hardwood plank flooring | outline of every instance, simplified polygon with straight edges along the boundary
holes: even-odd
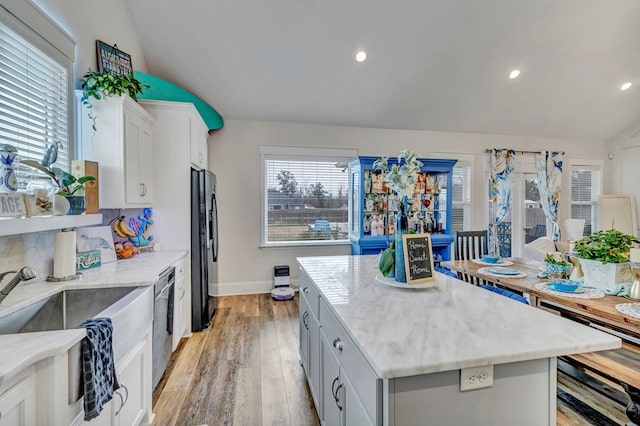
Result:
[[[154,425],[208,426],[227,425],[251,426],[268,425],[315,426],[319,423],[302,368],[299,363],[298,342],[298,298],[288,301],[275,301],[267,294],[220,297],[218,310],[209,328],[183,340],[174,354],[165,373],[153,394]],[[575,426],[598,425],[602,420],[609,424],[625,424],[624,407],[615,406],[569,377],[558,373],[558,393],[557,426]],[[603,409],[606,417],[597,417],[589,407]]]

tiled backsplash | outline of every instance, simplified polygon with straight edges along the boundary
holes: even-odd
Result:
[[[12,270],[17,270],[24,266],[29,266],[35,269],[37,273],[38,279],[51,275],[53,271],[54,243],[54,236],[57,231],[50,231],[9,236],[0,236],[0,272]],[[107,210],[101,210],[103,217],[103,224],[108,225],[113,218],[123,214],[129,217],[142,214],[142,210],[138,209],[114,210],[111,209]]]

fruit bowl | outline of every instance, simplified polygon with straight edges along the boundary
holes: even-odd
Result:
[[[500,261],[500,256],[494,255],[483,255],[482,258],[483,261],[487,263],[498,263],[499,259]]]

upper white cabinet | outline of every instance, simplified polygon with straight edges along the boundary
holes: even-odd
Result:
[[[92,108],[90,110],[81,104],[82,91],[76,91],[77,112],[79,110],[78,125],[78,140],[77,155],[79,159],[99,162],[100,198],[100,208],[135,208],[151,206],[154,200],[153,181],[153,157],[152,134],[153,116],[128,96],[108,97],[99,100],[91,99]],[[93,122],[89,117],[90,112],[95,118],[96,131],[92,129]]]
[[[190,155],[192,166],[197,169],[206,169],[208,164],[207,158],[208,154],[207,142],[208,136],[208,129],[199,114],[197,112],[191,114],[189,119],[190,127]]]

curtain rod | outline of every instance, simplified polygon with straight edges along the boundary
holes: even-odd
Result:
[[[526,154],[540,154],[543,152],[541,151],[535,151],[519,150],[515,150],[514,149],[515,153]],[[486,148],[485,153],[489,153],[493,152],[493,149],[487,149]],[[564,155],[564,153],[563,151],[559,151],[560,154]]]

